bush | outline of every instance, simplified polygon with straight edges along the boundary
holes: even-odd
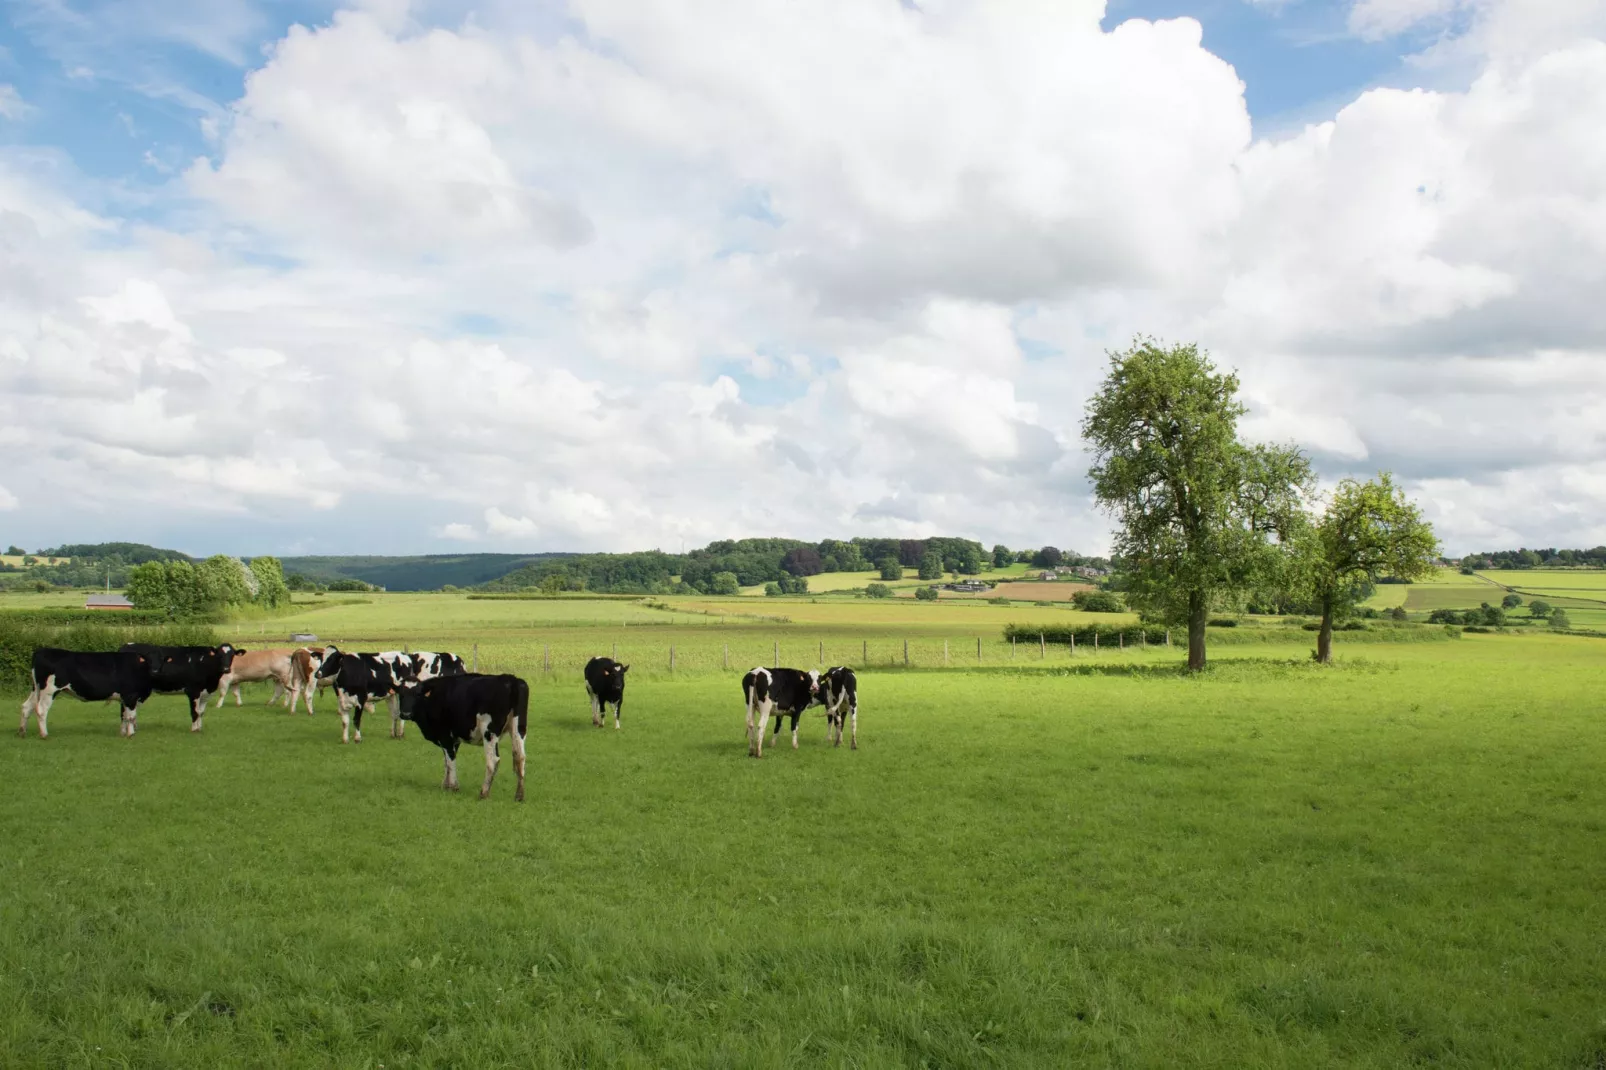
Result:
[[[926,601],[934,601],[938,599],[939,595],[936,587],[922,587],[915,590],[914,597],[919,600]]]
[[[1523,599],[1515,593],[1509,593],[1502,598],[1501,607],[1506,610],[1517,608],[1523,604]]]
[[[740,585],[737,575],[733,572],[727,572],[714,573],[710,581],[708,593],[721,596],[740,595]]]
[[[942,577],[943,571],[943,562],[940,556],[934,551],[929,551],[922,557],[918,571],[918,579],[938,579]]]
[[[1072,603],[1076,609],[1087,612],[1113,613],[1123,611],[1125,607],[1118,596],[1104,591],[1077,591],[1072,596]]]
[[[1238,627],[1239,623],[1236,618],[1212,618],[1207,620],[1207,627],[1228,628]]]
[[[1389,611],[1389,616],[1393,621],[1400,622],[1408,621],[1408,614],[1403,606],[1397,606]]]
[[[897,581],[903,579],[903,565],[894,557],[889,557],[882,560],[878,565],[881,581]]]
[[[999,596],[1001,597],[993,597],[988,599],[989,604],[996,605],[1007,606],[1012,604],[1009,598]]]
[[[875,598],[886,598],[892,596],[892,590],[887,584],[881,583],[870,583],[865,589],[865,593],[868,597]]]
[[[0,687],[29,688],[32,656],[35,647],[47,646],[82,651],[115,651],[125,643],[133,641],[172,645],[215,645],[219,640],[215,632],[206,625],[127,626],[117,627],[102,623],[92,624],[82,623],[66,626],[17,619],[22,615],[7,613],[0,621]]]
[[[332,592],[353,592],[360,593],[372,591],[373,586],[361,580],[350,578],[341,578],[328,583],[323,589]]]
[[[1531,618],[1546,618],[1552,615],[1553,608],[1547,601],[1536,599],[1529,603],[1528,607]]]
[[[1555,609],[1551,614],[1549,618],[1550,627],[1559,630],[1566,630],[1571,629],[1570,620],[1565,610],[1559,609]]]
[[[1100,646],[1118,646],[1123,640],[1129,644],[1137,644],[1145,637],[1149,644],[1163,644],[1165,640],[1165,628],[1151,625],[1136,625],[1124,626],[1104,624],[1074,625],[1063,624],[1057,625],[1009,624],[1004,628],[1004,639],[1036,643],[1040,634],[1047,643],[1068,644],[1073,640],[1079,645],[1092,645],[1096,635]]]
[[[779,596],[783,593],[780,586],[777,582],[770,582],[765,584],[764,589],[765,596],[770,597],[775,597]]]

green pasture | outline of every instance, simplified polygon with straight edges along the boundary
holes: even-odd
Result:
[[[258,688],[190,734],[180,698],[153,699],[133,740],[119,739],[111,709],[58,698],[49,738],[0,744],[0,1066],[1211,1067],[1598,1066],[1606,1055],[1606,936],[1599,885],[1606,824],[1605,644],[1544,633],[1385,644],[1341,632],[1338,665],[1316,668],[1298,629],[1282,643],[1217,645],[1209,673],[1187,679],[1166,650],[932,671],[868,670],[861,675],[860,750],[828,748],[821,716],[805,717],[801,744],[746,758],[737,670],[633,674],[621,731],[594,729],[573,673],[532,676],[529,801],[515,805],[508,747],[492,799],[476,801],[480,753],[460,753],[461,795],[442,793],[439,752],[416,737],[386,739],[382,705],[360,745],[341,746],[328,695],[315,718],[265,708]],[[380,628],[374,605],[392,606],[390,637],[416,647],[457,647],[478,629],[528,664],[526,625],[487,606],[388,601],[326,612],[366,631]],[[555,639],[656,636],[655,611],[550,603],[520,609]],[[670,625],[714,638],[746,626]],[[840,626],[823,623],[794,627],[797,643]]]

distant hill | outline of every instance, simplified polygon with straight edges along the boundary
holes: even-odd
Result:
[[[347,555],[284,557],[280,559],[286,575],[298,574],[324,582],[349,578],[380,586],[390,591],[434,590],[447,585],[462,587],[476,586],[497,580],[524,566],[568,558],[576,555],[559,553],[516,554],[476,553],[471,554],[405,556]]]
[[[125,542],[110,542],[97,544],[68,544],[40,552],[38,556],[76,559],[85,558],[99,560],[116,557],[124,564],[135,565],[153,561],[191,560],[189,556],[179,551],[159,548],[144,544]]]

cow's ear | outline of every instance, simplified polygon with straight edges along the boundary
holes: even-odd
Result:
[[[620,666],[620,672],[623,673],[629,670],[629,664],[625,664]]]

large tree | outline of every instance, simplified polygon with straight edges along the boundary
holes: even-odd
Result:
[[[1165,347],[1144,339],[1125,352],[1112,354],[1108,375],[1088,404],[1082,428],[1096,458],[1089,472],[1098,502],[1118,521],[1114,553],[1125,561],[1130,604],[1189,629],[1188,668],[1197,672],[1206,666],[1206,624],[1211,607],[1279,567],[1281,538],[1295,529],[1311,480],[1309,462],[1293,446],[1250,446],[1239,441],[1236,422],[1246,409],[1237,399],[1238,377],[1220,372],[1194,344]]]
[[[1296,557],[1313,600],[1322,610],[1316,657],[1320,663],[1330,664],[1333,618],[1351,607],[1358,593],[1386,575],[1409,581],[1432,574],[1440,548],[1432,529],[1387,472],[1366,483],[1349,478],[1340,482],[1321,513],[1297,541],[1301,551]]]

